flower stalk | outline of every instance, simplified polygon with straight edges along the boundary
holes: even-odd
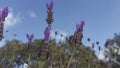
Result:
[[[82,21],[78,24],[76,24],[76,31],[75,32],[72,40],[75,45],[75,47],[73,47],[73,49],[70,59],[68,63],[67,68],[69,68],[73,59],[76,49],[76,48],[78,45],[82,45],[82,42],[83,34],[82,34],[84,23],[85,25],[84,21]]]
[[[0,41],[4,38],[3,35],[3,31],[4,25],[3,21],[4,23],[5,19],[8,15],[9,11],[8,7],[6,7],[2,10],[0,10]]]

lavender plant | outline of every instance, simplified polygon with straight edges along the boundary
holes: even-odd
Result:
[[[6,20],[5,19],[8,15],[9,11],[8,7],[6,7],[2,10],[0,10],[0,41],[1,41],[3,37],[3,33],[4,23],[2,23]]]
[[[79,45],[81,45],[82,44],[81,40],[82,41],[83,34],[82,33],[84,24],[85,24],[83,20],[80,24],[76,24],[76,30],[74,34],[73,41],[73,42],[75,46]],[[71,55],[70,59],[68,63],[67,68],[69,68],[72,60],[73,60],[73,57],[76,50],[76,48],[74,46],[74,48]]]
[[[48,59],[49,55],[49,51],[50,43],[49,45],[50,37],[51,24],[53,21],[53,10],[52,12],[53,6],[53,1],[51,1],[51,2],[46,4],[47,12],[48,13],[46,21],[47,21],[48,25],[45,29],[44,34],[45,37],[44,38],[42,42],[42,45],[40,47],[38,56],[40,57],[40,60],[39,65],[42,61],[43,62],[41,66],[43,66],[45,61]]]
[[[51,25],[53,21],[53,6],[54,4],[52,0],[51,2],[46,4],[47,12],[47,16],[46,20],[48,25],[47,26],[44,31],[44,38],[39,40],[35,41],[32,41],[34,37],[34,34],[28,35],[30,34],[26,34],[27,40],[28,38],[28,47],[26,48],[31,49],[33,47],[32,44],[34,42],[36,44],[35,48],[31,51],[30,51],[29,55],[31,55],[32,57],[31,59],[35,58],[33,59],[37,62],[33,65],[35,66],[29,65],[29,67],[42,68],[103,68],[104,66],[104,62],[102,60],[98,61],[98,60],[93,49],[95,48],[95,43],[96,43],[99,51],[101,50],[101,46],[100,46],[98,41],[94,43],[90,46],[92,47],[88,46],[89,47],[85,46],[82,42],[83,34],[83,28],[86,22],[82,21],[81,22],[76,24],[76,30],[73,35],[70,36],[66,38],[66,42],[62,43],[59,47],[58,44],[53,40],[51,40],[50,35],[51,29]],[[16,41],[12,41],[9,45],[11,47],[6,46],[4,51],[4,49],[1,49],[0,52],[0,57],[9,56],[11,59],[11,56],[10,55],[13,54],[18,51],[22,53],[20,54],[25,57],[23,57],[26,61],[26,56],[28,59],[27,53],[25,49],[26,47],[20,45],[27,45],[27,44],[20,44],[17,42],[16,44]],[[0,33],[4,32],[3,31],[3,22],[4,22],[6,17],[7,17],[9,11],[8,10],[8,6],[1,11],[0,12],[0,25],[2,21],[2,25],[0,27],[1,29]],[[109,66],[110,64],[109,68],[112,67],[112,63],[111,60],[109,64],[108,62]],[[12,46],[16,48],[13,48],[12,52],[10,52],[10,50],[12,47]],[[56,30],[55,34],[57,37],[58,32]],[[88,38],[88,42],[92,41],[90,40],[92,39]],[[32,55],[36,54],[35,55],[37,54],[37,56],[32,56]],[[62,34],[59,36],[64,37]],[[32,63],[32,60],[29,61]],[[1,38],[2,36],[2,34],[0,36]],[[12,58],[12,62],[14,59]],[[6,66],[8,65],[7,63]],[[39,45],[38,43],[39,41]],[[20,48],[21,46],[21,50]],[[1,66],[1,62],[0,64]],[[108,67],[107,65],[106,67]]]
[[[28,49],[32,49],[33,48],[32,41],[34,37],[34,34],[28,35],[30,34],[26,34],[26,36],[28,40]]]
[[[48,25],[52,25],[51,24],[53,21],[53,11],[52,11],[54,3],[53,2],[52,0],[51,2],[46,4],[47,11],[48,15],[47,13],[47,19],[46,20],[48,24]]]

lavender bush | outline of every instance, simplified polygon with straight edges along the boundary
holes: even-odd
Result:
[[[108,62],[104,62],[103,60],[99,60],[95,53],[94,48],[97,47],[98,47],[98,51],[101,51],[101,47],[99,41],[92,43],[91,46],[87,46],[82,43],[82,39],[84,35],[83,36],[83,31],[85,23],[85,21],[81,21],[81,22],[76,24],[76,29],[73,34],[67,37],[66,38],[65,42],[62,42],[60,41],[59,45],[55,40],[50,38],[51,30],[52,26],[51,25],[53,21],[53,8],[54,4],[52,0],[51,2],[46,4],[47,12],[47,16],[46,20],[47,24],[48,24],[43,33],[44,34],[44,38],[42,39],[37,39],[33,40],[34,36],[34,34],[28,35],[30,34],[26,34],[27,40],[28,38],[28,43],[24,43],[16,39],[14,39],[10,41],[6,41],[6,43],[4,47],[0,48],[0,68],[13,68],[13,63],[16,62],[21,64],[23,62],[27,64],[28,66],[28,68],[112,68],[113,66],[113,61],[111,61],[113,57],[120,56],[117,54],[112,52],[112,50],[110,50],[111,54],[111,60]],[[4,25],[3,23],[9,12],[8,7],[7,7],[0,11],[0,40],[2,39],[3,25]],[[55,36],[59,35],[58,34],[57,30],[56,32],[55,30]],[[86,40],[89,42],[92,40],[89,38]],[[108,42],[106,42],[106,47],[110,47],[108,45]],[[18,58],[17,58],[15,57],[19,55],[22,57]],[[117,39],[118,40],[119,40],[117,36],[114,41]],[[62,33],[60,37],[63,37],[63,35]],[[109,57],[109,55],[106,55],[106,57]],[[34,48],[32,48],[33,46],[31,45],[34,45]],[[119,43],[119,41],[116,42]],[[117,58],[118,60],[120,59],[118,58]],[[96,46],[95,44],[96,42]]]

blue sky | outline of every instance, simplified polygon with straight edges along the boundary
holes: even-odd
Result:
[[[88,37],[91,38],[91,43],[93,42],[100,41],[100,45],[103,46],[106,40],[106,39],[115,37],[114,36],[114,33],[118,33],[120,28],[119,25],[120,27],[120,0],[53,0],[54,2],[54,9],[53,7],[54,15],[54,21],[52,24],[52,32],[55,32],[53,31],[58,30],[59,34],[64,33],[65,35],[69,35],[73,34],[76,28],[75,27],[76,23],[82,21],[80,20],[84,20],[85,21],[85,25],[83,33],[84,33],[83,43],[87,45],[88,44],[89,44],[86,40]],[[1,43],[8,39],[9,40],[16,38],[24,42],[28,41],[27,40],[26,37],[26,33],[30,33],[29,34],[33,33],[35,34],[35,38],[42,38],[45,36],[43,35],[44,29],[47,25],[46,21],[45,20],[47,15],[46,11],[47,11],[46,7],[46,3],[52,1],[50,0],[0,0],[0,9],[5,8],[3,7],[7,6],[10,8],[10,12],[8,17],[5,22],[6,24],[4,29],[9,31],[8,33],[4,32],[5,40],[4,38],[2,42],[0,42]],[[17,34],[17,37],[14,37],[13,34]],[[2,46],[1,44],[0,46]]]

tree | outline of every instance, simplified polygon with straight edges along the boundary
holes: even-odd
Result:
[[[120,64],[120,34],[116,34],[115,32],[114,37],[113,39],[108,39],[105,44],[105,46],[104,55],[107,60],[108,57],[109,61],[111,61],[113,68],[119,68]],[[109,59],[110,58],[112,59]]]

